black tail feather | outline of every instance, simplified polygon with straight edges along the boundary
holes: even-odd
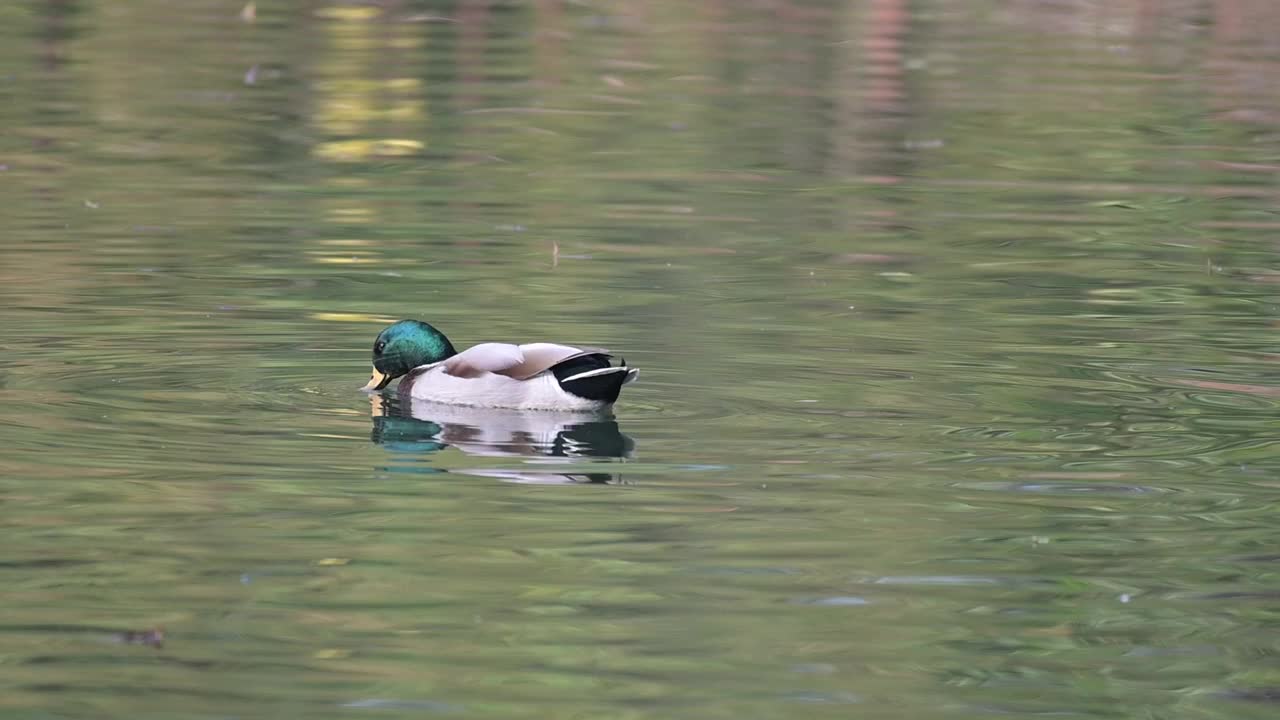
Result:
[[[594,353],[571,358],[550,368],[563,390],[579,397],[608,404],[616,402],[623,385],[627,381],[629,369],[623,364],[616,367],[611,367],[608,354]],[[574,377],[591,371],[605,371],[583,377]]]

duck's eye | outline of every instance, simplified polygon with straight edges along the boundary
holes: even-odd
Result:
[[[374,354],[381,354],[384,350],[386,346],[386,341],[377,341],[374,347]]]

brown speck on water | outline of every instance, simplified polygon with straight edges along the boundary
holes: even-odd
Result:
[[[164,628],[158,626],[149,630],[137,631],[126,631],[115,634],[114,639],[122,644],[141,645],[157,648],[163,647],[165,636]]]

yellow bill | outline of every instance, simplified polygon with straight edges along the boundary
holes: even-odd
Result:
[[[374,367],[372,371],[371,377],[367,385],[361,389],[365,391],[374,391],[384,389],[392,378],[387,375],[382,373]]]

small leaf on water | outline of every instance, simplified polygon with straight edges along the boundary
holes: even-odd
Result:
[[[324,558],[317,561],[317,565],[322,566],[344,566],[350,563],[350,558]]]

